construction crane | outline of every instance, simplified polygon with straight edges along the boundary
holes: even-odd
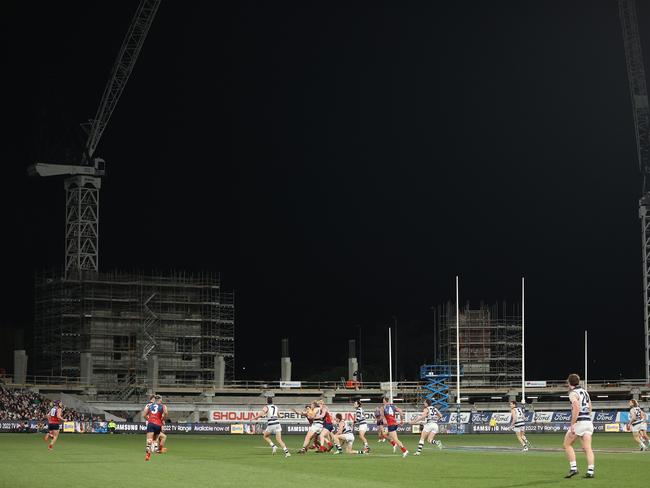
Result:
[[[65,175],[64,186],[66,194],[65,254],[65,278],[81,275],[85,271],[98,271],[99,257],[99,193],[101,186],[101,179],[105,172],[105,163],[103,159],[94,156],[97,147],[130,76],[160,4],[162,0],[141,0],[125,37],[105,88],[95,117],[82,125],[87,137],[80,160],[82,164],[50,164],[37,162],[28,168],[28,175],[45,177]]]
[[[622,29],[629,87],[635,127],[637,148],[637,156],[642,177],[642,193],[639,203],[639,216],[641,220],[642,234],[643,297],[644,303],[644,321],[645,373],[646,383],[650,383],[650,191],[648,187],[648,176],[650,172],[650,113],[645,72],[638,25],[636,4],[635,0],[618,0],[619,14]]]

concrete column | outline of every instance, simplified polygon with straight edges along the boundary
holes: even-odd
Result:
[[[358,365],[357,358],[348,358],[348,379],[358,381],[358,379],[355,375],[358,371]]]
[[[283,381],[291,381],[291,365],[292,367],[291,361],[289,357],[282,357],[281,360],[281,376],[280,380]]]
[[[283,338],[281,345],[282,349],[281,364],[281,374],[280,381],[291,381],[291,362],[289,352],[289,342],[288,338]]]
[[[80,380],[82,385],[88,385],[92,383],[93,379],[93,364],[92,357],[91,353],[80,353]]]
[[[215,388],[221,389],[224,388],[225,382],[225,369],[226,369],[224,356],[219,354],[215,356],[214,378]]]
[[[354,375],[358,372],[358,361],[356,355],[356,341],[353,339],[348,341],[348,350],[349,348],[348,357],[348,379],[357,381],[360,379]]]
[[[158,389],[159,383],[159,359],[157,355],[150,355],[147,360],[147,384],[150,389],[154,392]]]
[[[14,383],[19,384],[25,384],[26,382],[27,369],[28,361],[28,357],[25,350],[14,350]]]

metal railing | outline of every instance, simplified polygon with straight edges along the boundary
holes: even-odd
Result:
[[[383,382],[364,382],[352,383],[345,381],[309,381],[291,382],[300,386],[290,387],[279,381],[247,380],[233,380],[225,383],[223,390],[263,390],[267,389],[310,390],[326,391],[330,390],[361,391],[365,390],[384,391],[381,387]],[[58,386],[72,388],[80,388],[92,387],[103,390],[114,390],[122,386],[128,386],[125,382],[114,383],[102,382],[89,384],[76,377],[31,375],[27,376],[24,383],[16,384],[12,375],[0,375],[0,385],[21,386],[31,387],[36,386]],[[650,387],[644,379],[624,379],[606,380],[589,380],[588,389],[630,388],[641,388]],[[214,381],[208,380],[201,380],[193,379],[158,380],[158,388],[180,388],[215,389]],[[461,393],[482,390],[509,389],[517,391],[521,388],[521,382],[507,382],[484,385],[467,385],[461,380]],[[402,381],[393,383],[393,389],[400,392],[421,390],[427,383],[423,381]],[[546,387],[527,387],[526,390],[561,390],[566,388],[566,380],[546,380]],[[147,378],[138,376],[128,385],[147,389]],[[456,386],[455,381],[451,380],[447,382],[452,392]]]

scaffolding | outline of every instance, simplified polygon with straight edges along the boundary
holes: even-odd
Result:
[[[522,325],[520,303],[509,307],[506,302],[489,306],[481,303],[479,309],[471,310],[469,302],[459,312],[459,349],[461,380],[461,386],[486,386],[491,385],[504,386],[520,382],[522,370]],[[448,302],[436,307],[435,316],[436,342],[436,356],[441,364],[448,364],[456,372],[456,308],[454,303]]]
[[[152,275],[121,273],[100,273],[89,271],[72,275],[50,272],[37,275],[35,281],[34,374],[82,377],[84,359],[89,363],[88,382],[103,390],[118,392],[148,375],[151,359],[156,358],[157,383],[163,385],[208,383],[215,380],[215,361],[218,356],[224,357],[226,380],[234,380],[234,293],[222,290],[219,274],[178,272]]]

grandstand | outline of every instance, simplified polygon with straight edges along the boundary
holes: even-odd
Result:
[[[211,421],[210,412],[222,410],[252,410],[260,408],[265,402],[266,396],[275,396],[276,403],[286,408],[298,408],[317,398],[323,398],[336,409],[346,409],[354,398],[364,398],[368,412],[379,404],[386,391],[386,384],[375,382],[362,383],[351,388],[348,382],[340,381],[307,382],[293,381],[290,387],[279,381],[229,381],[221,387],[216,387],[213,382],[197,382],[186,385],[162,382],[156,391],[163,395],[169,407],[171,419],[175,421],[200,422]],[[135,394],[129,399],[111,398],[96,394],[94,389],[85,384],[78,378],[28,376],[23,384],[14,383],[12,376],[2,377],[6,389],[26,389],[52,399],[65,397],[68,404],[73,398],[80,412],[90,411],[114,414],[121,419],[130,418],[136,420],[148,398],[146,393]],[[650,387],[644,380],[590,381],[589,390],[596,410],[626,410],[629,399],[637,399],[646,407],[650,398]],[[496,386],[491,385],[464,387],[461,391],[461,412],[510,411],[507,402],[511,399],[520,399],[519,384]],[[567,391],[564,380],[547,380],[544,386],[531,387],[527,389],[527,408],[531,411],[567,410]],[[395,383],[393,392],[397,403],[403,404],[406,410],[417,410],[416,404],[426,395],[426,382],[421,381]],[[455,391],[455,384],[451,381],[451,391]]]

